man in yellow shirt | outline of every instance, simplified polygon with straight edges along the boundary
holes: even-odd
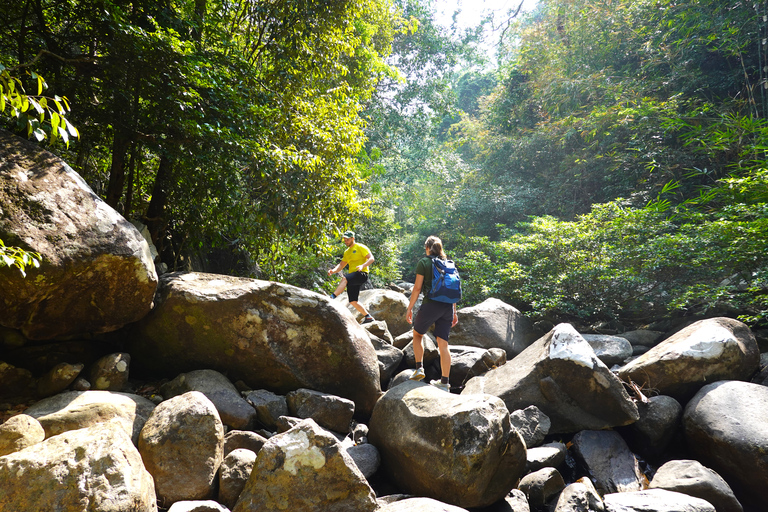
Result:
[[[362,323],[368,323],[374,321],[373,317],[369,314],[365,307],[358,302],[360,289],[364,283],[368,281],[368,269],[374,261],[374,257],[368,247],[362,244],[355,242],[355,233],[352,231],[347,231],[342,234],[343,242],[347,247],[342,257],[342,261],[333,268],[328,270],[328,276],[340,272],[348,265],[350,272],[344,275],[339,285],[331,297],[335,298],[343,292],[346,286],[349,299],[351,305],[364,316]]]

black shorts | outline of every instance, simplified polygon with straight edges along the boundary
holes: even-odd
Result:
[[[361,287],[368,281],[368,273],[357,271],[343,275],[347,280],[347,292],[350,303],[358,301]]]
[[[435,325],[435,336],[448,341],[453,319],[453,304],[434,301],[423,303],[417,313],[413,323],[413,329],[419,334],[424,335],[433,324]]]

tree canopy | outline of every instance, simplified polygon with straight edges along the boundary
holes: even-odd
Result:
[[[0,7],[0,81],[6,125],[52,146],[113,206],[130,219],[146,223],[169,268],[198,268],[285,281],[316,289],[329,289],[323,269],[340,251],[338,232],[354,228],[376,254],[374,283],[410,276],[426,235],[440,235],[464,276],[467,305],[497,296],[541,320],[569,319],[586,323],[644,324],[659,316],[725,313],[759,326],[768,323],[768,288],[766,190],[768,24],[766,3],[732,5],[714,0],[681,3],[668,0],[543,0],[528,14],[517,10],[462,30],[437,23],[433,0],[235,0],[90,1],[24,0]],[[485,58],[483,33],[492,22],[499,30],[495,63]]]

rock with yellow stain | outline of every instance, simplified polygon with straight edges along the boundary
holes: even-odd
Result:
[[[260,450],[250,477],[232,512],[277,511],[327,512],[373,512],[379,508],[373,491],[362,474],[337,438],[320,427],[312,419],[307,419],[285,432],[269,439]]]
[[[309,388],[353,400],[358,412],[369,415],[381,393],[378,358],[367,333],[344,307],[324,296],[308,290],[280,283],[204,273],[174,273],[161,276],[154,310],[138,323],[129,338],[128,351],[132,357],[132,365],[138,370],[162,376],[210,368],[225,374],[233,382],[242,381],[251,389],[263,389],[282,394],[301,388]]]
[[[81,177],[58,157],[34,144],[0,129],[0,220],[0,238],[10,245],[18,245],[42,255],[40,268],[28,267],[26,279],[15,267],[0,267],[0,325],[20,330],[28,339],[42,340],[92,333],[110,332],[139,319],[150,311],[157,284],[157,275],[148,244],[136,228],[94,193]]]

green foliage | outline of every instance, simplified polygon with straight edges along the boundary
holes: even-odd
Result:
[[[7,246],[0,239],[0,267],[16,267],[25,278],[26,276],[26,269],[29,265],[35,268],[39,268],[41,263],[41,256],[37,253],[25,250],[19,247]]]
[[[477,302],[489,296],[496,296],[541,318],[555,319],[571,318],[581,322],[622,318],[637,322],[649,322],[662,315],[672,313],[700,313],[707,310],[754,311],[744,319],[759,320],[765,319],[765,272],[768,262],[763,243],[768,235],[768,210],[763,206],[745,218],[744,211],[719,212],[715,215],[688,212],[683,222],[672,222],[666,214],[650,209],[625,208],[619,201],[595,207],[590,213],[570,222],[541,216],[517,227],[517,231],[502,230],[502,241],[494,242],[482,237],[470,237],[462,241],[458,261],[463,271],[470,301]]]
[[[170,2],[112,0],[96,3],[80,1],[41,3],[32,17],[12,3],[0,6],[0,59],[27,63],[34,54],[41,73],[53,78],[54,89],[64,91],[79,107],[73,119],[83,133],[78,145],[61,155],[118,211],[147,223],[165,262],[173,268],[184,259],[185,251],[198,252],[210,246],[236,252],[261,265],[264,278],[289,275],[292,251],[311,255],[327,250],[326,237],[366,210],[357,190],[363,181],[354,160],[364,141],[362,111],[378,81],[397,74],[384,60],[401,20],[387,2],[365,0],[357,2],[305,1]]]
[[[70,109],[67,99],[59,96],[47,97],[42,95],[44,89],[48,87],[42,76],[30,71],[29,76],[36,83],[37,95],[29,95],[25,93],[21,80],[11,72],[15,70],[10,70],[0,63],[0,115],[8,115],[17,120],[17,127],[26,131],[28,137],[33,137],[39,141],[49,138],[52,144],[61,139],[68,147],[70,136],[75,138],[79,136],[78,129],[68,121],[66,116]]]

